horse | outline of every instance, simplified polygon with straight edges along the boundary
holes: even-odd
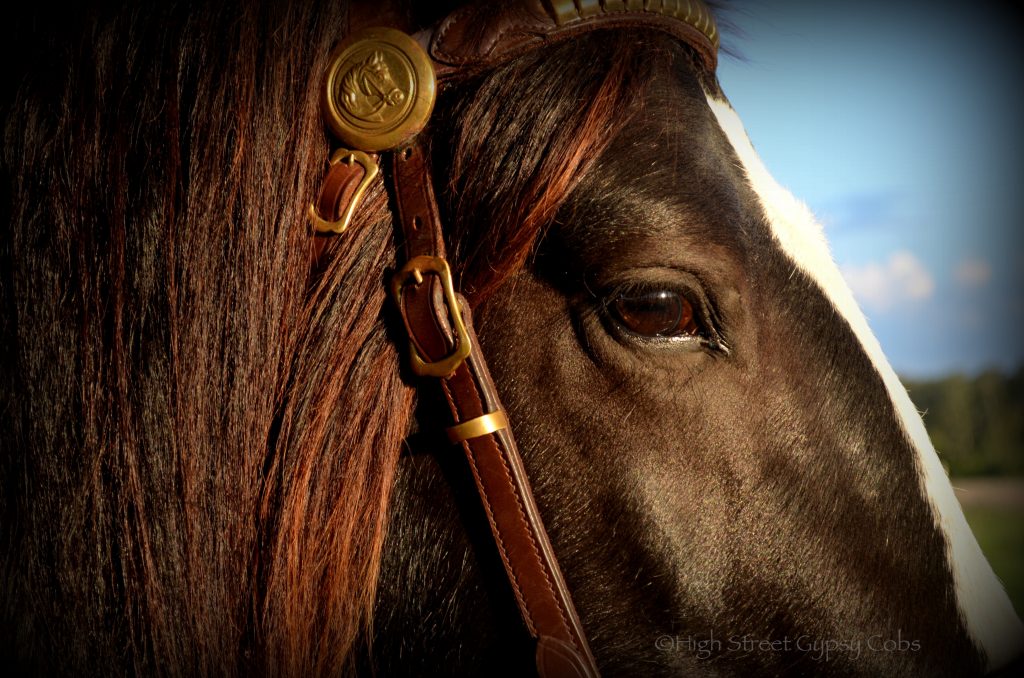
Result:
[[[357,5],[310,1],[291,3],[218,3],[131,8],[79,7],[64,15],[21,18],[6,41],[29,68],[4,106],[4,228],[0,248],[2,367],[2,655],[18,674],[136,675],[521,675],[533,672],[533,646],[466,459],[438,433],[451,421],[437,384],[410,370],[407,328],[387,288],[403,257],[387,170],[367,182],[343,234],[316,236],[308,224],[309,203],[333,168],[321,114],[321,84],[334,43],[352,33]],[[770,177],[700,50],[661,29],[617,23],[617,12],[678,11],[683,3],[579,2],[566,10],[604,12],[611,20],[570,40],[545,42],[441,87],[423,139],[453,278],[475,323],[474,355],[486,355],[552,548],[603,675],[984,675],[1018,661],[1024,645],[1020,621],[968,527],[922,422],[843,281],[811,212]],[[465,39],[479,45],[483,22],[504,8],[446,2],[379,9],[377,23],[425,31],[456,11],[471,14]],[[568,4],[523,2],[538,17]]]

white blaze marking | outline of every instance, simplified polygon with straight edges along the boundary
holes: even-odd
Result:
[[[773,179],[755,152],[738,116],[728,103],[708,96],[708,103],[741,162],[751,187],[758,197],[776,239],[795,264],[821,287],[838,313],[846,319],[884,382],[905,432],[917,454],[917,465],[925,498],[930,502],[936,524],[945,537],[959,608],[969,635],[987,655],[989,670],[1004,666],[1024,651],[1024,629],[1000,583],[991,569],[966,521],[961,508],[927,433],[922,419],[888,361],[830,254],[823,230],[807,207]]]

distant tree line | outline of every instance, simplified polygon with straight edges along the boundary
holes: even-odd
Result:
[[[993,370],[973,377],[958,375],[930,381],[903,379],[917,408],[924,413],[924,421],[942,461],[952,476],[1002,475],[1024,475],[1024,365],[1010,376]]]

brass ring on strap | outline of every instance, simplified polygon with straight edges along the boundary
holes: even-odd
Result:
[[[509,423],[504,410],[497,411],[477,417],[447,428],[447,434],[450,441],[455,444],[495,432],[509,427]]]

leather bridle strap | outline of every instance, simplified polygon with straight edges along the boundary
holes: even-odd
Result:
[[[479,349],[468,305],[461,296],[445,293],[447,267],[431,267],[444,258],[441,229],[426,159],[418,142],[394,154],[392,178],[408,262],[396,277],[396,294],[412,345],[409,349],[427,364],[438,364],[461,348],[469,348],[468,355],[440,383],[455,423],[448,433],[463,448],[516,600],[529,633],[538,641],[536,657],[539,675],[597,677],[597,667],[538,510],[500,399]],[[452,330],[460,321],[464,329]],[[425,281],[417,286],[417,276]]]
[[[387,153],[405,263],[392,278],[392,293],[409,337],[410,364],[416,375],[438,378],[453,419],[448,438],[463,448],[525,626],[537,641],[536,663],[542,677],[598,677],[596,663],[541,518],[506,416],[474,333],[471,312],[465,299],[457,294],[445,254],[443,232],[427,156],[417,136],[429,119],[436,87],[492,67],[531,50],[601,28],[644,28],[666,32],[693,47],[706,73],[714,74],[719,36],[710,13],[700,0],[512,0],[464,5],[431,30],[410,36],[393,28],[406,28],[401,13],[378,14],[388,27],[365,28],[374,12],[358,5],[350,14],[351,35],[335,49],[322,97],[327,125],[347,146],[335,152],[320,196],[309,210],[315,232],[337,234],[345,231],[364,191],[377,174],[377,153]]]

